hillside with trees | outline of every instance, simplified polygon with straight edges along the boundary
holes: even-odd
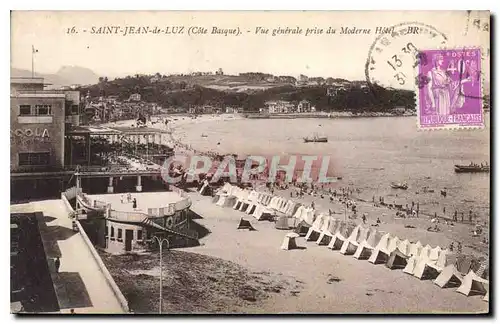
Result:
[[[403,107],[407,109],[415,109],[415,96],[412,91],[393,89],[388,89],[375,85],[369,86],[364,82],[357,81],[351,82],[341,79],[328,78],[330,82],[344,82],[342,86],[330,85],[326,83],[320,85],[296,86],[288,78],[294,77],[283,76],[281,80],[289,80],[290,84],[277,84],[273,87],[247,89],[246,91],[225,91],[198,84],[204,82],[195,82],[200,78],[189,76],[166,77],[158,74],[154,76],[139,76],[120,78],[110,81],[105,77],[101,77],[98,84],[82,87],[78,90],[85,94],[89,93],[91,97],[117,96],[121,100],[126,100],[134,93],[140,93],[143,101],[156,103],[165,108],[172,107],[181,107],[186,109],[190,107],[208,105],[216,107],[242,107],[245,112],[256,111],[265,106],[265,102],[271,100],[283,100],[297,102],[304,99],[308,100],[320,111],[385,112],[397,107]],[[247,73],[236,76],[240,81],[245,78],[256,84],[273,75],[258,73]],[[203,81],[209,77],[214,78],[214,76],[203,76]],[[223,76],[227,81],[228,76]]]

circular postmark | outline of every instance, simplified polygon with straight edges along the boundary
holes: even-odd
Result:
[[[370,47],[365,65],[365,75],[367,83],[372,93],[376,97],[380,97],[382,88],[390,88],[411,90],[415,90],[423,85],[426,81],[425,77],[414,73],[419,63],[424,63],[428,58],[420,51],[426,49],[434,49],[443,48],[446,44],[448,39],[446,35],[430,25],[418,22],[405,22],[386,28],[375,40]]]

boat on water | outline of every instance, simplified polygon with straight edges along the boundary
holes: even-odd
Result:
[[[204,134],[203,134],[200,136],[205,138],[209,136],[205,134]]]
[[[490,166],[486,164],[487,165],[479,164],[481,165],[475,164],[471,164],[469,165],[455,165],[455,172],[458,173],[473,173],[486,172],[490,172]]]
[[[395,182],[391,183],[391,188],[395,189],[399,189],[406,190],[408,189],[408,187],[407,183],[393,183]]]
[[[328,142],[328,138],[326,136],[322,136],[314,135],[310,137],[305,137],[304,140],[305,143],[315,142],[324,143]]]

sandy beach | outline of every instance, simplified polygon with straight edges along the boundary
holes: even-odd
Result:
[[[298,245],[307,249],[284,251],[279,248],[287,231],[275,230],[273,222],[257,221],[252,217],[231,208],[223,208],[211,203],[211,199],[192,192],[193,205],[191,209],[204,217],[196,221],[209,229],[212,233],[201,240],[202,246],[187,249],[185,250],[217,257],[237,263],[254,271],[269,271],[271,276],[287,276],[304,283],[302,290],[294,296],[278,294],[267,300],[262,308],[249,310],[249,312],[264,313],[268,312],[279,313],[415,313],[423,312],[442,313],[456,312],[475,313],[487,311],[488,305],[480,296],[467,297],[457,293],[452,289],[441,289],[429,280],[422,281],[399,270],[390,270],[383,265],[374,265],[365,260],[357,260],[351,256],[346,256],[312,242],[305,242],[304,238],[298,238]],[[249,220],[258,231],[236,230],[241,216]],[[444,242],[438,237],[420,237],[421,233],[415,234],[423,243],[437,244]],[[397,232],[400,238],[412,239],[401,232]],[[391,230],[392,226],[381,226],[381,230]]]
[[[258,222],[252,217],[228,208],[222,208],[212,204],[210,198],[201,196],[197,193],[190,193],[193,203],[191,209],[203,218],[195,221],[211,230],[210,234],[201,240],[202,245],[184,250],[230,261],[256,272],[265,272],[274,280],[284,277],[304,283],[299,293],[273,294],[257,307],[245,306],[245,312],[256,313],[297,313],[416,313],[423,312],[444,313],[455,312],[478,313],[487,311],[488,303],[483,301],[480,296],[467,297],[455,292],[453,288],[441,289],[429,280],[422,281],[399,270],[390,270],[382,265],[375,265],[346,256],[312,242],[305,242],[303,238],[298,238],[298,244],[306,249],[287,251],[279,250],[286,231],[275,230],[274,223],[263,221]],[[463,252],[488,257],[488,244],[482,241],[489,236],[487,226],[480,237],[471,237],[472,225],[440,220],[440,232],[428,232],[427,228],[434,225],[431,221],[434,212],[440,209],[439,205],[431,209],[422,208],[419,218],[396,218],[394,209],[375,205],[371,200],[371,191],[355,190],[351,198],[357,203],[357,223],[361,223],[361,214],[368,214],[367,224],[374,224],[377,217],[382,221],[378,229],[411,241],[419,241],[424,245],[439,246],[444,249],[454,242],[463,242]],[[164,134],[165,140],[175,147],[177,153],[188,151],[216,151],[217,147],[212,140],[204,145],[189,145],[187,132],[197,127],[241,121],[239,117],[231,115],[202,116],[194,120],[189,117],[169,117],[169,126],[155,124],[160,130],[168,130],[171,134]],[[354,214],[336,200],[330,201],[328,196],[321,197],[306,194],[303,198],[291,198],[305,205],[315,204],[317,210],[321,212],[333,211],[335,218],[343,219]],[[237,230],[238,222],[242,216],[249,220],[258,231],[252,232]],[[274,194],[288,198],[295,187],[284,190],[276,190]],[[344,187],[356,188],[357,183],[347,182]],[[384,198],[402,200],[390,194]],[[131,125],[131,121],[124,121],[119,126]],[[259,190],[268,190],[262,186]]]

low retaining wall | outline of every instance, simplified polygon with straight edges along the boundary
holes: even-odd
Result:
[[[84,240],[91,253],[98,265],[108,284],[119,301],[122,308],[124,312],[129,313],[129,308],[128,303],[117,285],[96,250],[85,231],[78,220],[75,220],[80,234]],[[66,197],[65,193],[61,193],[61,197],[68,213],[69,214],[74,212],[74,210]]]
[[[88,247],[92,255],[97,263],[107,282],[110,287],[119,301],[121,305],[123,310],[128,313],[129,309],[128,303],[103,262],[84,230],[79,221],[76,221],[79,231]]]
[[[66,211],[68,214],[69,215],[75,212],[74,211],[74,210],[65,194],[63,193],[61,193],[61,199],[63,202],[66,208]]]

